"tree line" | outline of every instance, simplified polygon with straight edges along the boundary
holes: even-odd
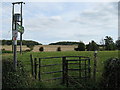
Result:
[[[90,43],[89,41],[89,44],[85,44],[85,43],[81,41],[79,42],[63,42],[51,43],[48,45],[78,45],[78,47],[74,49],[77,51],[85,51],[85,50],[89,51],[102,50],[100,51],[107,50],[120,50],[120,40],[117,40],[114,42],[112,37],[108,36],[107,36],[99,42],[101,43],[99,44],[97,44],[93,39]]]
[[[78,42],[74,42],[64,41],[62,42],[51,43],[48,45],[78,45],[80,43]]]
[[[35,41],[29,40],[22,40],[22,45],[42,45],[42,44]],[[12,40],[0,40],[0,42],[3,42],[0,44],[5,45],[12,45]],[[17,45],[20,45],[20,40],[17,40]]]
[[[51,43],[48,45],[78,45],[78,47],[74,49],[77,51],[86,51],[84,50],[89,51],[102,50],[100,51],[105,50],[120,50],[120,40],[117,40],[114,42],[112,37],[108,36],[105,37],[105,38],[101,40],[100,44],[98,44],[93,40],[88,43],[90,44],[85,44],[85,43],[81,41],[79,42],[71,42],[67,41],[61,42]],[[24,40],[23,39],[22,44],[27,46],[28,47],[32,50],[33,50],[34,45],[42,45],[42,44],[35,41],[29,40]],[[12,45],[12,40],[0,40],[1,43],[2,41],[2,45]],[[19,41],[18,39],[17,44],[20,45],[20,40]]]
[[[105,39],[103,39],[100,43],[102,44],[97,44],[96,42],[92,40],[93,41],[89,42],[90,43],[86,45],[82,42],[79,43],[77,48],[74,49],[77,51],[85,51],[85,50],[89,51],[102,50],[100,51],[107,50],[120,50],[120,40],[118,40],[115,42],[114,42],[112,37],[108,36],[106,36]]]

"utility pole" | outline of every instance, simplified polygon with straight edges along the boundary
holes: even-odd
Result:
[[[13,57],[13,61],[15,72],[17,68],[17,42],[18,32],[20,32],[20,54],[22,54],[22,35],[24,32],[24,27],[22,25],[22,4],[26,4],[23,2],[13,2],[15,3],[11,3],[13,4],[12,15],[12,40],[13,44],[12,45]],[[17,4],[21,4],[21,9],[20,13],[15,13],[14,10],[14,5]],[[20,26],[19,24],[20,22]]]

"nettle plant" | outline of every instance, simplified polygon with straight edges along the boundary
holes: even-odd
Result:
[[[118,58],[112,58],[108,59],[107,61],[105,61],[104,65],[103,78],[104,87],[112,88],[115,87],[119,87],[120,89],[120,59]]]

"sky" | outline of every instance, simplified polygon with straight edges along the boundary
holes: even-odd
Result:
[[[101,40],[105,38],[105,36],[110,36],[115,40],[119,39],[118,38],[118,3],[116,2],[26,2],[25,6],[24,4],[23,7],[23,25],[25,29],[25,31],[23,35],[23,39],[26,40],[33,40],[38,41],[38,42],[43,44],[47,44],[60,41],[82,41],[87,44],[88,43],[92,40],[93,40],[99,44]],[[1,39],[11,39],[12,35],[11,25],[12,19],[12,6],[11,2],[2,2],[2,10],[0,8],[0,10],[2,13],[2,19],[0,18],[2,21],[2,31],[0,31],[1,34],[2,32],[2,36]],[[16,8],[15,12],[18,13],[19,9],[19,5],[16,5],[15,8]],[[18,35],[18,40],[20,39]]]

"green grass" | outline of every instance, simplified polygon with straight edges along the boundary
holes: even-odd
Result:
[[[92,51],[62,51],[60,52],[31,52],[23,53],[22,55],[18,54],[17,57],[18,60],[23,62],[27,70],[31,74],[30,58],[30,54],[32,54],[34,58],[37,57],[37,58],[42,57],[54,57],[58,56],[56,57],[61,56],[85,56],[90,57],[91,63],[91,70],[92,68],[91,74],[92,76],[93,68],[94,52]],[[98,51],[97,60],[97,82],[99,82],[102,75],[103,68],[104,64],[104,60],[105,61],[109,58],[113,58],[118,57],[118,51]],[[65,86],[59,84],[60,80],[55,80],[57,81],[51,81],[51,83],[49,82],[44,82],[42,83],[42,87],[51,88],[59,88],[57,87],[61,88],[65,88]],[[61,59],[56,59],[54,60],[47,60],[43,62],[42,60],[42,64],[52,64],[61,63]],[[55,70],[59,70],[62,68],[59,66],[54,66],[49,68],[45,68],[41,69],[44,71],[48,71],[49,72],[53,70],[53,71]],[[57,77],[61,75],[59,72],[58,74],[50,75],[45,75],[41,78],[45,79],[49,79],[53,77]],[[13,55],[11,54],[3,54],[2,56],[3,60],[5,58],[13,58]],[[39,86],[41,87],[39,83],[40,83],[42,82],[38,82],[36,85],[36,87],[40,87]]]

